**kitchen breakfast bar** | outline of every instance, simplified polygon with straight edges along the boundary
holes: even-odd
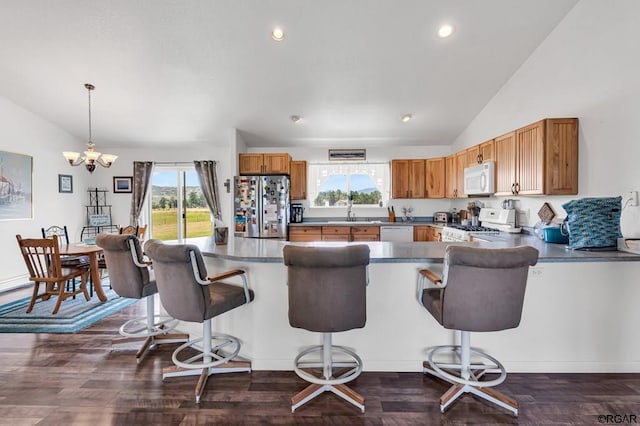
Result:
[[[530,269],[521,324],[518,328],[501,332],[473,333],[471,344],[498,358],[510,372],[640,372],[640,308],[640,256],[623,252],[594,252],[566,250],[563,245],[547,244],[532,236],[524,234],[504,236],[482,236],[486,241],[459,243],[424,242],[367,242],[370,248],[369,283],[367,290],[367,320],[365,328],[334,334],[334,343],[352,348],[362,357],[365,371],[385,371],[414,372],[421,371],[427,347],[457,343],[454,331],[442,328],[416,300],[418,270],[426,267],[441,273],[445,247],[450,244],[492,248],[532,245],[540,251],[539,263]],[[242,268],[248,272],[249,285],[256,293],[254,302],[214,318],[214,331],[236,335],[242,342],[241,356],[251,360],[254,370],[292,370],[294,358],[303,347],[320,343],[320,335],[290,327],[288,320],[287,270],[282,260],[282,249],[286,244],[330,246],[361,243],[291,243],[279,240],[236,238],[231,237],[227,245],[215,245],[210,238],[189,239],[186,243],[197,245],[202,252],[210,275],[229,269]],[[201,333],[199,324],[183,323],[179,327],[195,336]]]

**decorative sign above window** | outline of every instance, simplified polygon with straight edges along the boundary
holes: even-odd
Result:
[[[362,161],[366,160],[366,149],[328,149],[328,159],[331,161]]]

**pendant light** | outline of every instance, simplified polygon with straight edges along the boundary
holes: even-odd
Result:
[[[87,149],[82,156],[77,152],[63,152],[63,155],[71,166],[77,166],[84,163],[87,170],[92,174],[95,169],[97,163],[103,167],[108,168],[114,163],[117,158],[117,155],[107,154],[103,154],[94,150],[94,144],[92,140],[91,111],[91,91],[95,89],[94,85],[88,83],[83,86],[88,90],[89,132],[89,139],[87,143]]]

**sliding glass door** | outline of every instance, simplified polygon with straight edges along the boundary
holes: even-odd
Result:
[[[211,235],[213,231],[211,214],[206,204],[199,182],[198,178],[193,166],[178,167],[174,166],[164,166],[160,164],[155,166],[151,182],[152,186],[150,199],[151,215],[151,234],[153,238],[161,240],[176,240],[180,242],[187,238],[191,238]]]

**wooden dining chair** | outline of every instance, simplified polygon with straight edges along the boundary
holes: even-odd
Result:
[[[147,228],[147,225],[140,225],[142,226],[138,226],[138,232],[137,234],[140,241],[144,240],[144,236]]]
[[[63,268],[81,268],[89,270],[90,266],[89,256],[84,255],[63,255],[61,258],[61,264]],[[53,225],[46,228],[42,227],[41,230],[43,238],[51,238],[55,235],[58,236],[58,242],[61,244],[69,244],[69,239],[66,225],[63,226]],[[76,288],[76,280],[74,279],[67,282],[67,285],[71,287],[74,292]],[[90,295],[93,296],[93,283],[89,280]]]
[[[129,226],[119,227],[119,234],[125,234],[138,235],[138,226],[128,225]]]
[[[19,233],[16,237],[29,273],[29,280],[34,281],[34,287],[31,300],[25,313],[30,313],[38,299],[47,300],[52,296],[59,296],[52,313],[56,314],[64,300],[77,294],[82,293],[87,301],[91,300],[87,291],[88,269],[78,268],[66,268],[62,266],[60,254],[58,236],[54,234],[51,238],[33,239],[23,239]],[[78,290],[67,291],[66,281],[81,277],[81,285]],[[45,291],[40,294],[39,289],[41,283],[45,283]]]

